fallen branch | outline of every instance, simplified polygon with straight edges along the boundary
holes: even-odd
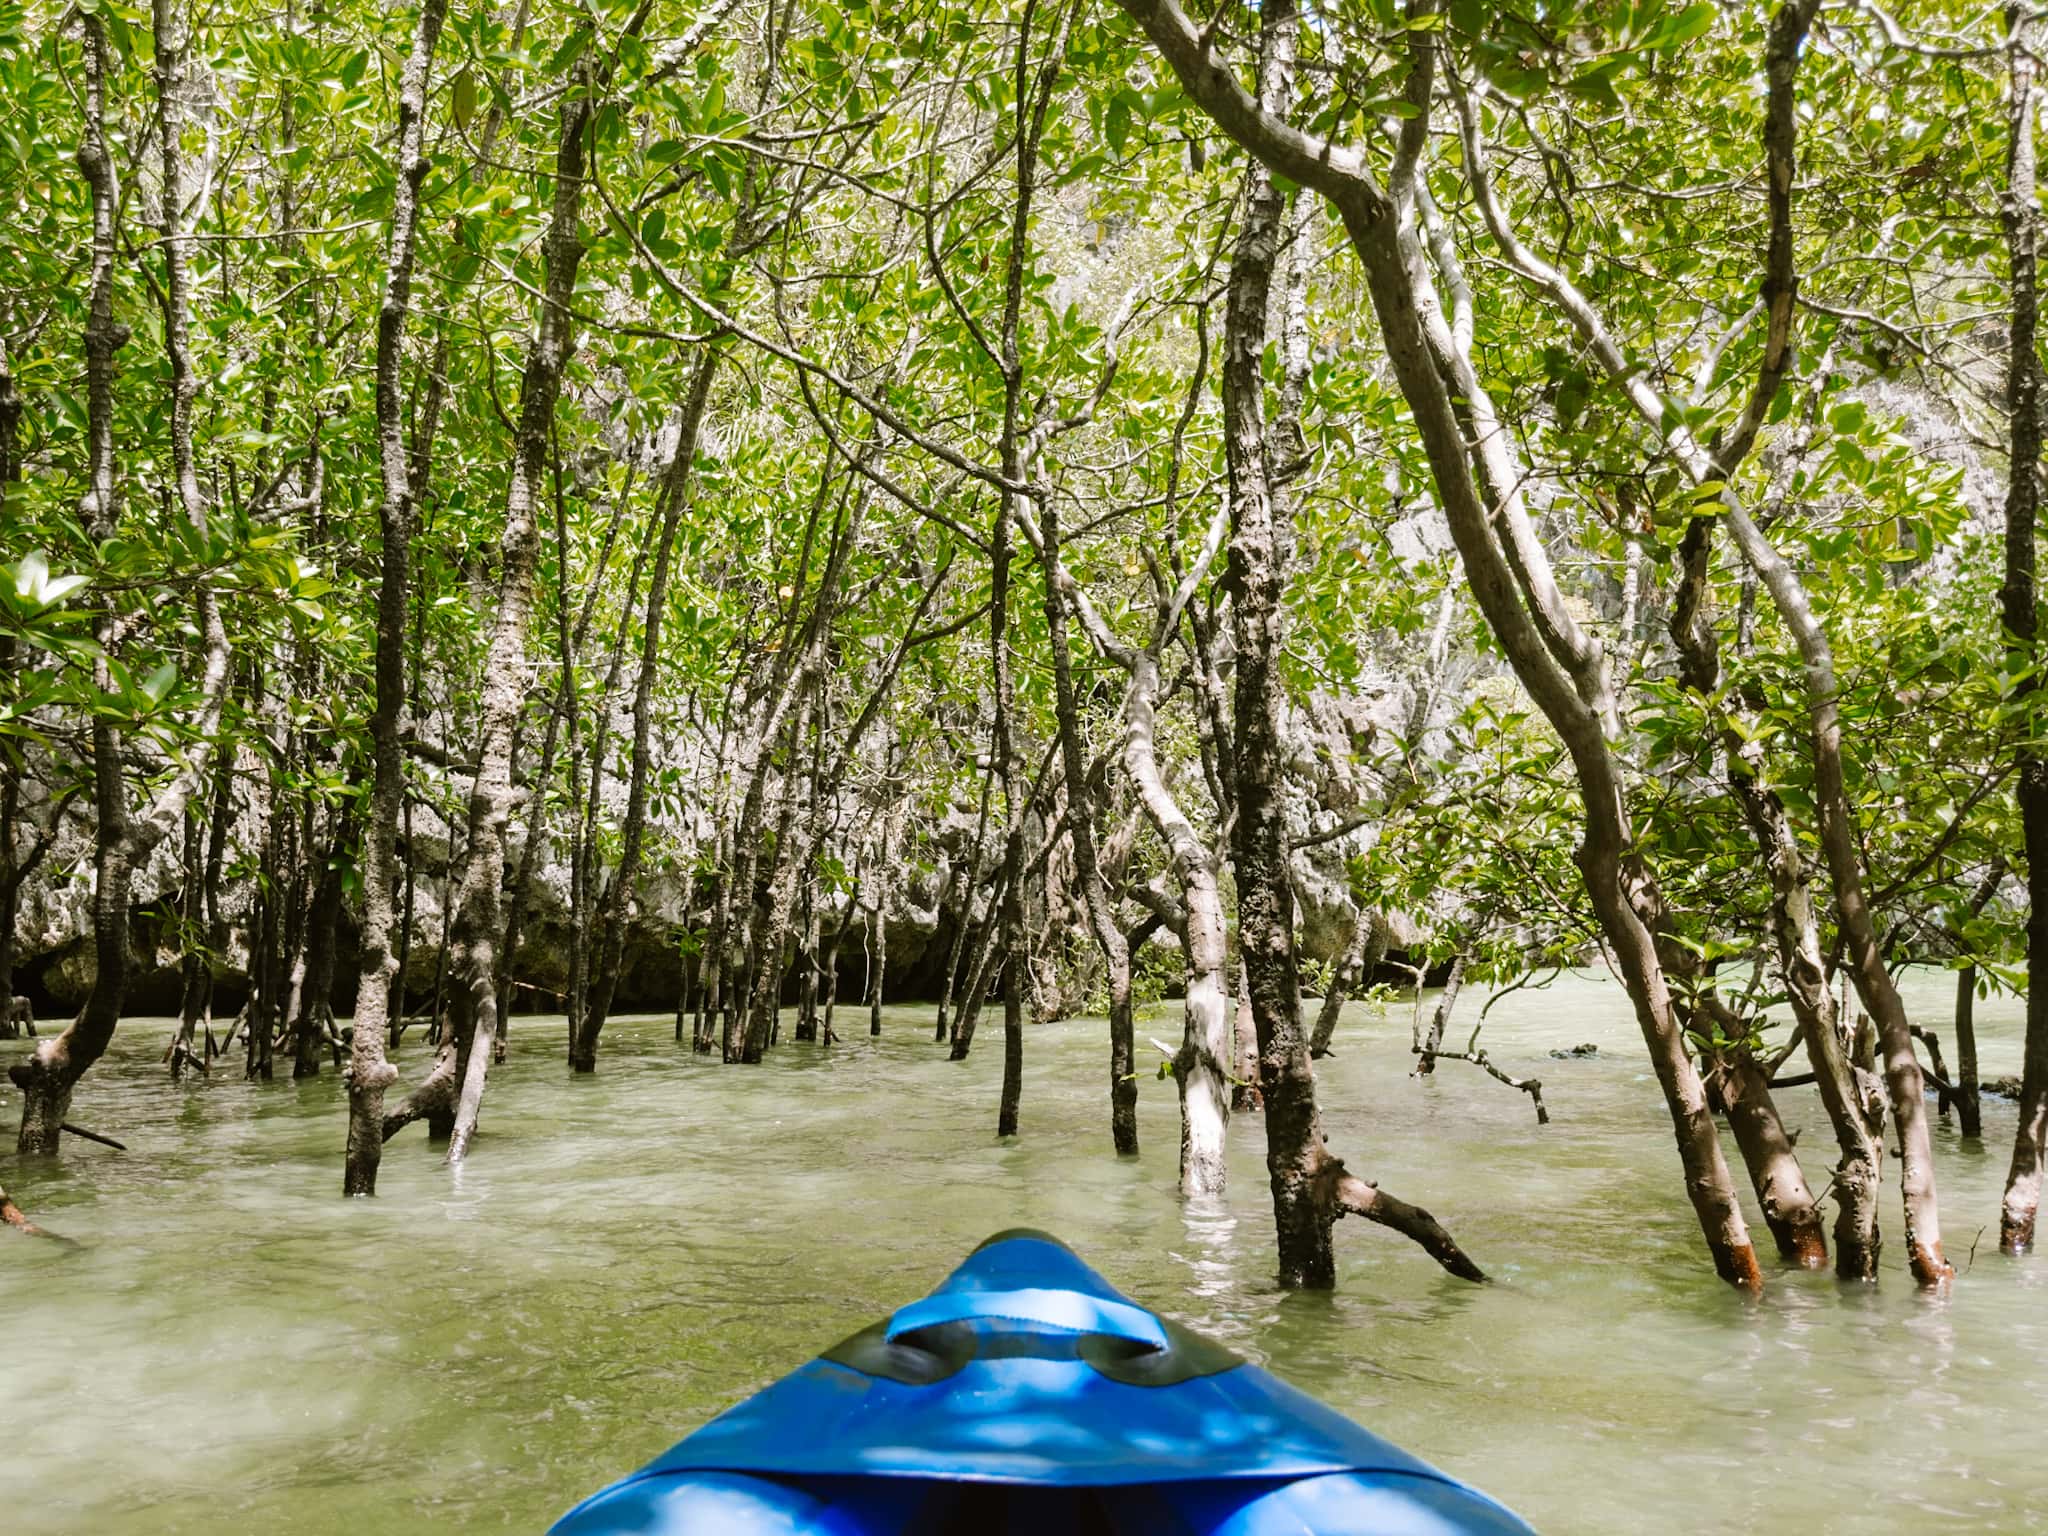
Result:
[[[1353,1214],[1398,1231],[1422,1247],[1446,1272],[1473,1283],[1486,1283],[1487,1276],[1464,1252],[1446,1229],[1425,1209],[1405,1202],[1383,1190],[1374,1183],[1349,1173],[1340,1161],[1327,1159],[1318,1177],[1326,1182],[1337,1215]]]
[[[1515,1078],[1492,1063],[1485,1048],[1476,1048],[1476,1029],[1473,1048],[1466,1051],[1434,1051],[1434,1060],[1466,1061],[1478,1066],[1499,1082],[1530,1095],[1539,1125],[1547,1125],[1550,1119],[1544,1099],[1541,1081],[1535,1078]]]
[[[128,1150],[124,1143],[107,1136],[83,1128],[69,1122],[63,1122],[60,1127],[61,1131],[74,1135],[82,1139],[122,1151]]]
[[[388,1142],[397,1132],[416,1120],[428,1117],[436,1113],[452,1114],[456,1103],[457,1081],[455,1048],[451,1039],[440,1048],[434,1066],[397,1109],[386,1113],[382,1123],[382,1140]]]
[[[0,1187],[0,1220],[25,1235],[36,1236],[49,1235],[31,1221],[26,1216],[7,1194],[4,1187]]]
[[[25,1236],[45,1238],[69,1246],[77,1246],[73,1240],[51,1232],[36,1225],[11,1199],[4,1187],[0,1185],[0,1224],[5,1224]]]

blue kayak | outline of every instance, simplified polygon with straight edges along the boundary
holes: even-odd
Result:
[[[1053,1237],[1017,1230],[989,1239],[928,1297],[857,1334],[700,1428],[654,1461],[578,1505],[554,1526],[550,1536],[884,1536],[1042,1536],[1123,1536],[1530,1536],[1530,1527],[1490,1498],[1417,1460],[1216,1343],[1130,1302]]]

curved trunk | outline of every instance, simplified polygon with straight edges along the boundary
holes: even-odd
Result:
[[[1460,995],[1468,961],[1467,955],[1460,953],[1455,955],[1426,1034],[1418,1049],[1419,1058],[1416,1073],[1420,1076],[1432,1076],[1450,1019]],[[1420,993],[1424,980],[1422,967],[1418,967],[1416,974],[1418,1016],[1420,1005]]]
[[[1701,1049],[1702,1065],[1713,1074],[1754,1190],[1781,1257],[1810,1269],[1826,1265],[1826,1245],[1819,1211],[1770,1093],[1769,1077],[1746,1044]],[[1783,923],[1776,918],[1798,911],[1810,923],[1811,907],[1795,845],[1789,864],[1774,854],[1781,838],[1789,846],[1792,836],[1781,801],[1761,784],[1760,732],[1742,730],[1732,716],[1736,703],[1724,706],[1731,713],[1721,733],[1731,792],[1744,810],[1773,890],[1774,927],[1781,974],[1792,968],[1796,947],[1808,938],[1797,931],[1801,920]],[[1693,520],[1681,545],[1679,585],[1670,625],[1682,684],[1705,702],[1715,695],[1721,683],[1718,640],[1709,613],[1712,520],[1702,518]],[[1863,1152],[1848,1153],[1868,1127],[1839,1095],[1844,1084],[1831,1081],[1831,1093],[1823,1096],[1833,1120],[1839,1102],[1850,1118],[1835,1127],[1845,1151],[1845,1175],[1838,1180],[1839,1226],[1857,1247],[1837,1261],[1845,1278],[1875,1273],[1874,1214],[1860,1205],[1875,1189],[1875,1160],[1866,1181],[1859,1173]],[[1747,1030],[1710,991],[1698,1007],[1709,1019],[1703,1037],[1739,1038]],[[1673,975],[1704,981],[1696,955],[1669,942],[1663,947],[1662,962]]]
[[[432,60],[446,15],[446,0],[423,0],[411,50],[401,78],[394,195],[383,297],[378,316],[376,406],[382,487],[379,509],[381,541],[375,662],[375,699],[370,719],[372,779],[360,872],[363,910],[348,1082],[349,1112],[343,1187],[345,1196],[374,1196],[381,1159],[384,1094],[399,1073],[384,1056],[400,959],[393,949],[393,889],[396,873],[398,827],[405,794],[405,770],[400,733],[406,697],[406,624],[410,598],[414,489],[402,417],[403,341],[411,310],[411,284],[419,217],[418,198],[427,164],[424,148],[425,114]]]
[[[1855,829],[1844,789],[1837,692],[1830,649],[1797,578],[1726,484],[1724,468],[1625,354],[1595,309],[1559,270],[1530,251],[1509,226],[1488,178],[1475,103],[1463,92],[1457,94],[1468,179],[1488,228],[1513,267],[1557,302],[1623,396],[1669,449],[1696,485],[1716,488],[1715,505],[1745,559],[1765,584],[1805,663],[1820,838],[1832,877],[1849,969],[1877,1021],[1887,1060],[1887,1079],[1900,1129],[1908,1243],[1915,1275],[1924,1286],[1943,1287],[1953,1275],[1941,1253],[1929,1139],[1908,1022],[1886,969],[1863,894]],[[1772,224],[1764,294],[1770,317],[1765,366],[1733,438],[1719,450],[1731,464],[1745,455],[1789,361],[1794,290],[1789,216],[1796,117],[1790,89],[1806,27],[1815,11],[1813,0],[1783,6],[1773,23],[1767,65],[1771,88],[1766,137]],[[1641,906],[1651,922],[1658,916],[1653,906]],[[1602,914],[1619,951],[1617,931]],[[1622,949],[1625,966],[1636,958]]]
[[[1953,1270],[1943,1255],[1929,1124],[1923,1082],[1904,1005],[1885,962],[1873,918],[1863,893],[1862,855],[1846,789],[1838,705],[1839,691],[1830,646],[1792,569],[1733,499],[1724,504],[1724,517],[1749,563],[1755,568],[1805,661],[1816,808],[1821,844],[1834,886],[1836,908],[1848,971],[1875,1024],[1884,1063],[1884,1075],[1901,1148],[1901,1190],[1905,1211],[1905,1239],[1914,1276],[1924,1288],[1944,1289],[1953,1281]]]
[[[1476,410],[1486,398],[1444,322],[1441,309],[1408,251],[1397,209],[1352,195],[1339,206],[1354,247],[1364,261],[1374,302],[1405,397],[1411,405],[1475,597],[1521,680],[1559,733],[1572,757],[1586,811],[1586,832],[1574,858],[1631,1001],[1670,1115],[1686,1188],[1718,1275],[1743,1289],[1761,1288],[1761,1273],[1699,1078],[1673,1010],[1669,988],[1642,912],[1656,913],[1663,903],[1653,879],[1629,852],[1635,843],[1618,769],[1604,737],[1612,700],[1604,678],[1604,658],[1572,627],[1512,481],[1500,479],[1507,450],[1497,431],[1484,430],[1471,457],[1451,389]],[[1474,477],[1475,463],[1514,538],[1515,558],[1493,541],[1494,514]],[[1559,667],[1558,652],[1572,658],[1572,679]]]
[[[987,915],[976,927],[963,987],[956,1001],[957,1011],[952,1028],[949,1060],[963,1060],[969,1055],[982,1009],[988,998],[992,973],[1000,967],[1002,953],[1002,910],[1006,892],[1007,870],[1000,863],[990,890]]]
[[[1738,1047],[1708,1056],[1709,1070],[1716,1072],[1725,1112],[1746,1166],[1767,1226],[1782,1258],[1804,1268],[1822,1269],[1827,1263],[1827,1249],[1820,1214],[1769,1090],[1768,1074],[1749,1049]]]

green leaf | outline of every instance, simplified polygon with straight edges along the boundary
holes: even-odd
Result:
[[[177,664],[168,662],[154,670],[140,685],[140,690],[152,705],[160,704],[176,684],[178,673]]]
[[[1669,51],[1697,39],[1709,31],[1719,16],[1719,7],[1710,0],[1699,0],[1683,10],[1667,15],[1655,25],[1639,45],[1645,51]]]

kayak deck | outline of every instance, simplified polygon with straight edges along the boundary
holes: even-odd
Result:
[[[724,1414],[562,1518],[552,1536],[666,1536],[694,1532],[1005,1536],[1008,1531],[1230,1536],[1527,1536],[1529,1528],[1511,1513],[1215,1343],[1128,1301],[1062,1244],[1040,1233],[1007,1232],[987,1241],[931,1295],[848,1339]]]

